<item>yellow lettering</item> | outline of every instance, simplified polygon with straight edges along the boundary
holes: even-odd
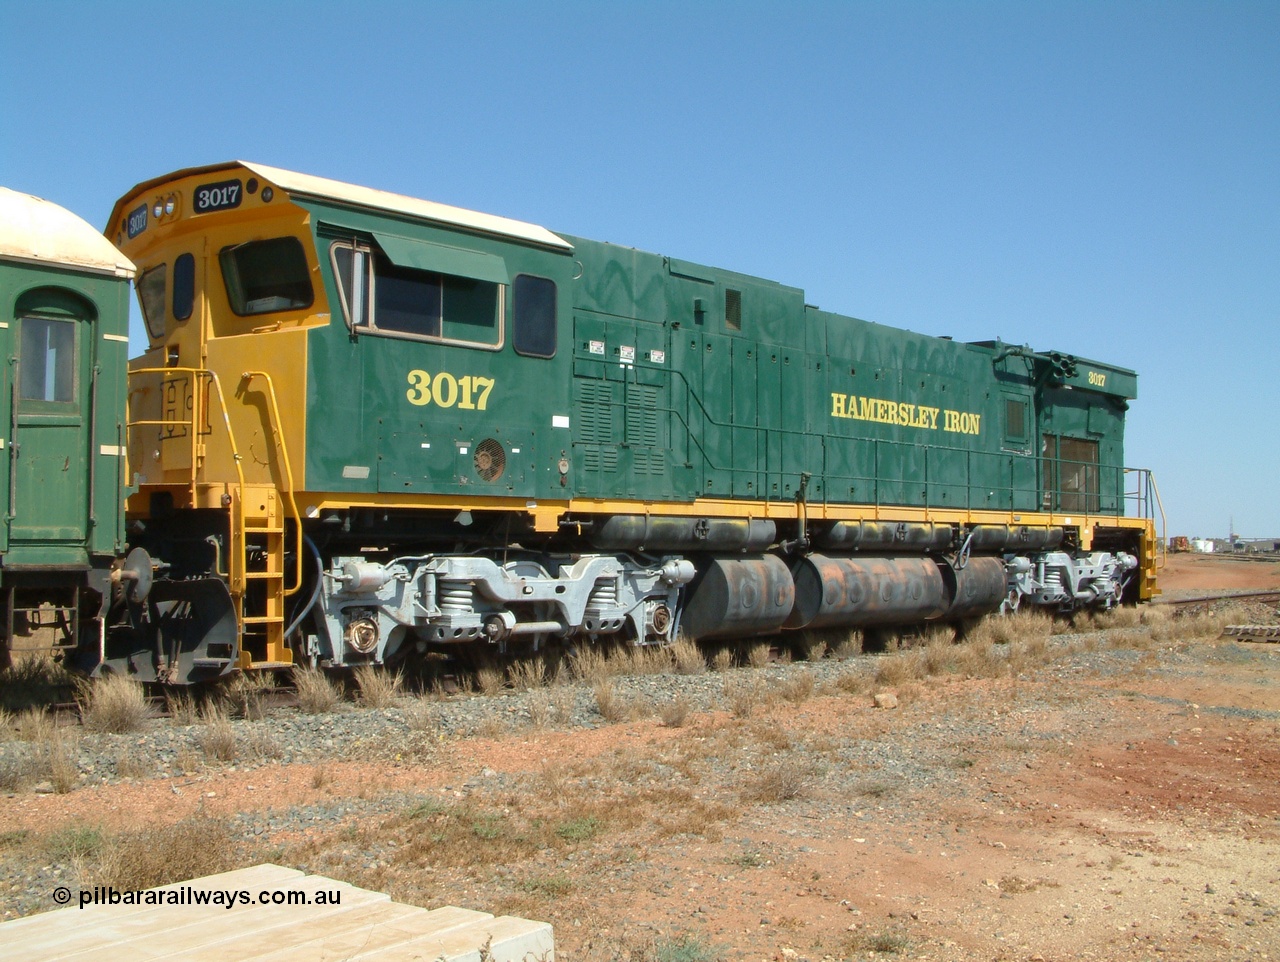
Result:
[[[935,431],[939,429],[939,415],[943,416],[941,430],[946,432],[979,435],[981,428],[981,414],[945,409],[902,401],[897,401],[831,392],[831,416]],[[444,388],[437,375],[437,395]],[[436,403],[441,403],[441,399],[435,396]]]
[[[495,384],[494,379],[470,375],[459,378],[448,372],[442,372],[434,376],[423,370],[415,369],[408,372],[407,379],[409,387],[406,393],[406,399],[415,406],[426,406],[433,403],[446,408],[456,405],[463,410],[485,410],[490,392]]]

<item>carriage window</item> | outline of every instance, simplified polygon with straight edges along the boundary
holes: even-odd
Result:
[[[176,320],[183,321],[189,319],[192,314],[194,303],[195,267],[194,255],[185,252],[176,259],[174,268],[172,313]]]
[[[19,378],[20,399],[51,402],[75,402],[75,322],[24,316],[21,320],[21,352]]]
[[[556,349],[556,284],[549,279],[527,275],[518,275],[514,280],[513,333],[514,347],[517,353],[530,356],[548,358],[554,356]]]
[[[501,316],[504,284],[395,264],[379,250],[357,244],[336,243],[331,250],[343,308],[348,324],[358,330],[496,348],[501,344]]]
[[[136,290],[148,332],[153,340],[162,339],[165,330],[166,282],[167,265],[162,264],[143,272],[136,281]]]
[[[296,237],[280,237],[267,240],[249,242],[225,248],[220,252],[222,271],[231,308],[239,316],[252,315],[307,308],[312,304],[313,297],[305,253],[301,243]]]

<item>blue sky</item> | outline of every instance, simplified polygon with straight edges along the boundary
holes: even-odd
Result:
[[[809,303],[887,324],[969,340],[994,338],[1087,356],[1138,370],[1140,395],[1129,413],[1127,463],[1155,470],[1173,534],[1212,536],[1280,537],[1280,362],[1280,4],[1272,2],[698,2],[213,2],[197,4],[9,0],[0,22],[0,184],[52,199],[102,227],[115,200],[137,182],[184,167],[242,158],[531,221],[550,228],[769,277],[805,289]]]

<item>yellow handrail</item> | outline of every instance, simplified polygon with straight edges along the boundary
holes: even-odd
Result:
[[[1159,547],[1157,567],[1164,567],[1167,560],[1167,520],[1153,471],[1148,470],[1147,475],[1161,518],[1161,532],[1158,542]]]
[[[242,383],[246,386],[256,377],[262,377],[267,383],[267,396],[270,403],[272,420],[270,427],[273,435],[278,441],[286,486],[285,492],[292,517],[295,523],[296,546],[295,583],[285,591],[286,596],[294,594],[300,589],[302,582],[303,536],[302,523],[296,500],[293,476],[273,382],[269,374],[261,371],[247,371],[242,374]]]
[[[196,382],[201,377],[208,378],[215,388],[232,455],[238,487],[234,503],[240,512],[240,523],[233,517],[231,527],[232,543],[229,560],[238,558],[238,570],[230,570],[231,590],[242,594],[244,587],[243,559],[245,552],[245,538],[243,520],[243,498],[246,485],[242,465],[242,456],[239,452],[220,380],[215,372],[207,369],[174,367],[139,368],[129,371],[129,377],[138,374],[184,374],[190,376],[192,384],[192,400],[189,422],[191,445],[191,485],[193,502],[197,483],[198,427],[201,420],[203,400]],[[178,419],[164,419],[158,420],[143,419],[128,421],[128,427],[147,426],[166,426],[181,423]]]

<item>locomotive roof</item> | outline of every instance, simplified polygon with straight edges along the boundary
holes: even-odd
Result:
[[[296,197],[334,203],[344,206],[379,210],[461,227],[481,233],[509,238],[567,252],[573,249],[571,244],[549,230],[533,224],[343,182],[246,161],[236,161],[202,167],[190,168],[139,184],[117,204],[110,223],[115,223],[122,203],[142,191],[191,175],[240,167]]]
[[[121,253],[98,231],[81,218],[60,206],[32,195],[0,187],[0,259],[15,260],[39,264],[71,267],[131,279],[136,272],[133,263]]]

